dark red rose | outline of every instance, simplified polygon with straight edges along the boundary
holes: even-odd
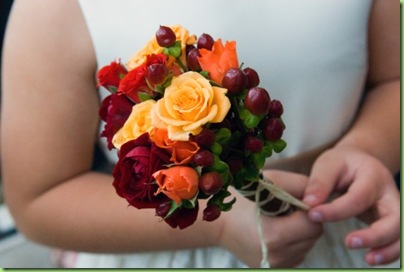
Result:
[[[148,67],[153,64],[159,63],[166,64],[166,57],[164,54],[160,54],[156,55],[154,54],[147,57],[147,60],[143,64],[132,70],[122,79],[118,88],[118,92],[126,95],[137,104],[143,101],[139,98],[139,93],[143,93],[155,98],[156,92],[150,88],[146,82],[146,75]]]
[[[101,104],[99,111],[99,115],[102,120],[106,122],[103,130],[101,133],[100,137],[106,137],[109,149],[115,148],[112,143],[112,139],[114,135],[123,125],[129,116],[132,110],[133,104],[126,96],[122,95],[115,94],[111,94],[104,99]]]
[[[117,164],[114,169],[113,174],[114,179],[113,184],[118,195],[127,200],[129,204],[139,209],[148,208],[156,208],[160,203],[168,201],[168,198],[163,194],[154,195],[158,188],[158,186],[152,176],[153,173],[164,168],[170,162],[170,158],[166,151],[157,147],[150,139],[148,132],[140,136],[136,139],[123,144],[119,152],[119,159]]]
[[[127,73],[127,71],[125,67],[121,64],[119,59],[119,61],[117,61],[111,62],[111,64],[103,67],[98,71],[97,76],[98,82],[97,87],[103,86],[107,89],[112,93],[116,92],[120,82],[121,78],[123,78]]]
[[[183,229],[191,225],[196,221],[199,208],[198,202],[196,202],[196,204],[194,208],[193,209],[185,208],[182,207],[175,210],[169,217],[164,219],[166,223],[168,223],[171,227],[175,228],[179,227],[179,229]]]

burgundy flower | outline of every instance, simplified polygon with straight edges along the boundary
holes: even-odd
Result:
[[[113,184],[118,195],[126,199],[130,205],[140,209],[147,208],[155,208],[161,203],[169,199],[163,194],[154,195],[158,188],[158,186],[152,176],[153,173],[167,167],[163,166],[169,163],[169,156],[166,151],[157,147],[150,139],[148,132],[140,136],[136,139],[123,144],[119,152],[119,159],[117,164],[114,169],[113,174],[114,179]]]
[[[121,78],[123,78],[127,73],[127,71],[125,67],[119,61],[115,62],[115,61],[108,65],[103,67],[99,70],[97,74],[98,82],[97,87],[103,86],[104,87],[110,91],[111,93],[115,93],[119,85]]]
[[[165,222],[169,224],[171,227],[175,228],[179,227],[179,229],[183,229],[191,225],[196,221],[199,208],[198,202],[194,203],[196,204],[194,208],[190,209],[191,208],[184,208],[182,207],[177,209],[167,218],[165,218]]]
[[[106,137],[109,149],[115,148],[112,143],[112,139],[114,135],[123,125],[129,116],[132,110],[133,104],[126,96],[117,94],[111,94],[103,100],[99,110],[99,115],[102,120],[106,122],[103,130],[101,133],[100,137]]]

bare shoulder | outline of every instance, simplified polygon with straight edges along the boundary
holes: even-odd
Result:
[[[400,2],[393,0],[374,0],[370,16],[369,23],[369,85],[377,85],[381,83],[397,79],[400,77]]]
[[[16,0],[11,13],[5,39],[3,55],[1,144],[3,177],[6,192],[11,202],[26,201],[63,182],[70,178],[86,171],[91,167],[93,149],[98,123],[98,100],[94,79],[96,65],[93,47],[80,7],[75,0]],[[23,185],[29,179],[30,186]]]
[[[5,50],[10,50],[19,54],[26,54],[30,57],[36,56],[41,57],[41,53],[51,56],[55,55],[56,59],[62,61],[65,59],[77,58],[82,60],[94,58],[89,34],[78,2],[74,0],[32,0],[28,1],[22,0],[16,0],[11,13],[6,38]],[[31,54],[32,50],[36,50],[37,54]],[[86,61],[88,66],[92,62]],[[73,63],[70,61],[66,62],[66,64]]]

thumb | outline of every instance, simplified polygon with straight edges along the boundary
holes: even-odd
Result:
[[[342,172],[345,167],[344,161],[331,153],[330,151],[326,151],[317,159],[313,165],[304,194],[303,198],[303,202],[311,206],[316,206],[324,203],[333,191],[337,184]]]

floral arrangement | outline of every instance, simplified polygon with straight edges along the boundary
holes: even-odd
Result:
[[[218,218],[222,212],[229,211],[236,200],[227,189],[232,186],[244,192],[254,192],[245,195],[254,201],[257,184],[264,179],[260,174],[266,159],[274,152],[281,152],[286,146],[285,141],[281,139],[285,126],[282,120],[283,108],[281,102],[271,98],[266,90],[259,86],[260,81],[258,73],[253,68],[242,68],[238,59],[235,40],[223,43],[221,39],[214,40],[211,35],[204,33],[198,38],[183,27],[178,26],[160,26],[155,35],[144,48],[136,53],[124,65],[118,60],[100,69],[97,75],[98,84],[111,92],[102,102],[99,113],[105,124],[101,136],[106,137],[108,149],[118,149],[118,162],[113,171],[113,184],[119,196],[125,198],[130,205],[139,209],[151,208],[160,217],[172,227],[186,228],[195,222],[199,208],[198,200],[204,199],[208,202],[203,212],[203,220],[212,221]]]

